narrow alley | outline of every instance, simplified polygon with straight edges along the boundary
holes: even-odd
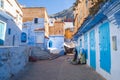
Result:
[[[120,76],[120,45],[120,0],[0,0],[0,80],[119,80]]]
[[[103,78],[91,68],[86,65],[74,65],[70,64],[70,59],[71,61],[72,56],[68,55],[70,56],[66,55],[68,56],[63,56],[53,60],[44,60],[38,61],[34,63],[28,63],[28,64],[23,71],[19,73],[19,75],[14,77],[12,80],[106,80]]]

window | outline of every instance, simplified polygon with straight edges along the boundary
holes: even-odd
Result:
[[[5,24],[1,22],[0,23],[0,45],[3,45],[4,44],[5,34]]]
[[[51,23],[52,24],[53,24],[52,20]]]
[[[9,36],[11,33],[11,29],[9,27],[8,32]]]
[[[38,18],[35,18],[34,21],[34,23],[38,23]]]
[[[21,38],[21,42],[26,42],[27,40],[27,34],[23,32],[22,31]]]
[[[0,8],[3,8],[4,7],[4,3],[3,0],[0,0]]]

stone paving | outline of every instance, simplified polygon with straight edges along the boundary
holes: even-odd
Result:
[[[70,64],[71,56],[63,56],[56,59],[52,60],[43,60],[32,63],[30,63],[26,66],[24,70],[19,73],[19,75],[13,77],[11,80],[106,80],[102,77],[92,69],[86,65],[74,65]]]

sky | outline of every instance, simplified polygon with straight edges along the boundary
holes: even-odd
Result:
[[[65,9],[67,9],[72,6],[75,1],[76,0],[18,0],[19,3],[24,6],[29,7],[46,7],[47,9],[47,11],[49,15],[52,14],[59,12]]]

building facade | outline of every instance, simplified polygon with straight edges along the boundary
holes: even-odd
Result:
[[[53,26],[49,26],[49,33],[50,37],[52,35],[59,35],[64,36],[65,31],[64,30],[64,22],[60,21],[54,21],[53,24]]]
[[[63,22],[60,20],[51,19],[50,17],[49,21],[49,25],[50,23],[49,28],[49,37],[48,46],[48,50],[49,48],[51,52],[54,53],[59,53],[62,49],[63,51],[63,45],[64,47],[63,43],[64,45],[64,32],[65,34],[64,26],[64,22]],[[53,50],[53,51],[52,52],[52,50]]]
[[[64,36],[66,40],[69,39],[67,40],[71,40],[73,36],[74,30],[73,22],[64,22],[65,35]]]
[[[26,40],[27,39],[29,39],[25,41],[25,43],[29,44],[27,45],[36,46],[40,46],[41,48],[45,48],[46,43],[47,43],[45,39],[47,39],[49,34],[48,29],[48,16],[45,8],[41,7],[33,7],[29,8],[23,8],[23,23],[24,21],[23,28],[23,32],[25,32],[27,36]],[[24,43],[24,39],[23,42]]]
[[[0,45],[3,46],[18,46],[20,43],[20,39],[22,27],[22,19],[23,15],[22,10],[20,6],[17,2],[16,0],[0,0]]]
[[[44,18],[44,24],[45,32],[45,36],[49,37],[47,36],[49,36],[48,23],[48,16],[46,8],[42,7],[24,7],[22,8],[23,12],[23,22],[32,21],[33,21],[34,18]]]
[[[107,2],[103,2],[102,6],[101,7],[98,11],[99,12],[95,13],[94,17],[91,18],[85,21],[84,22],[80,27],[81,27],[78,31],[74,36],[74,39],[77,41],[78,45],[78,51],[80,54],[81,49],[85,49],[84,50],[86,54],[87,64],[100,74],[105,78],[108,80],[117,80],[119,77],[120,70],[118,66],[120,66],[120,64],[118,63],[120,56],[119,52],[120,50],[119,42],[120,40],[119,33],[120,35],[120,21],[119,23],[120,17],[120,0],[108,0]]]

